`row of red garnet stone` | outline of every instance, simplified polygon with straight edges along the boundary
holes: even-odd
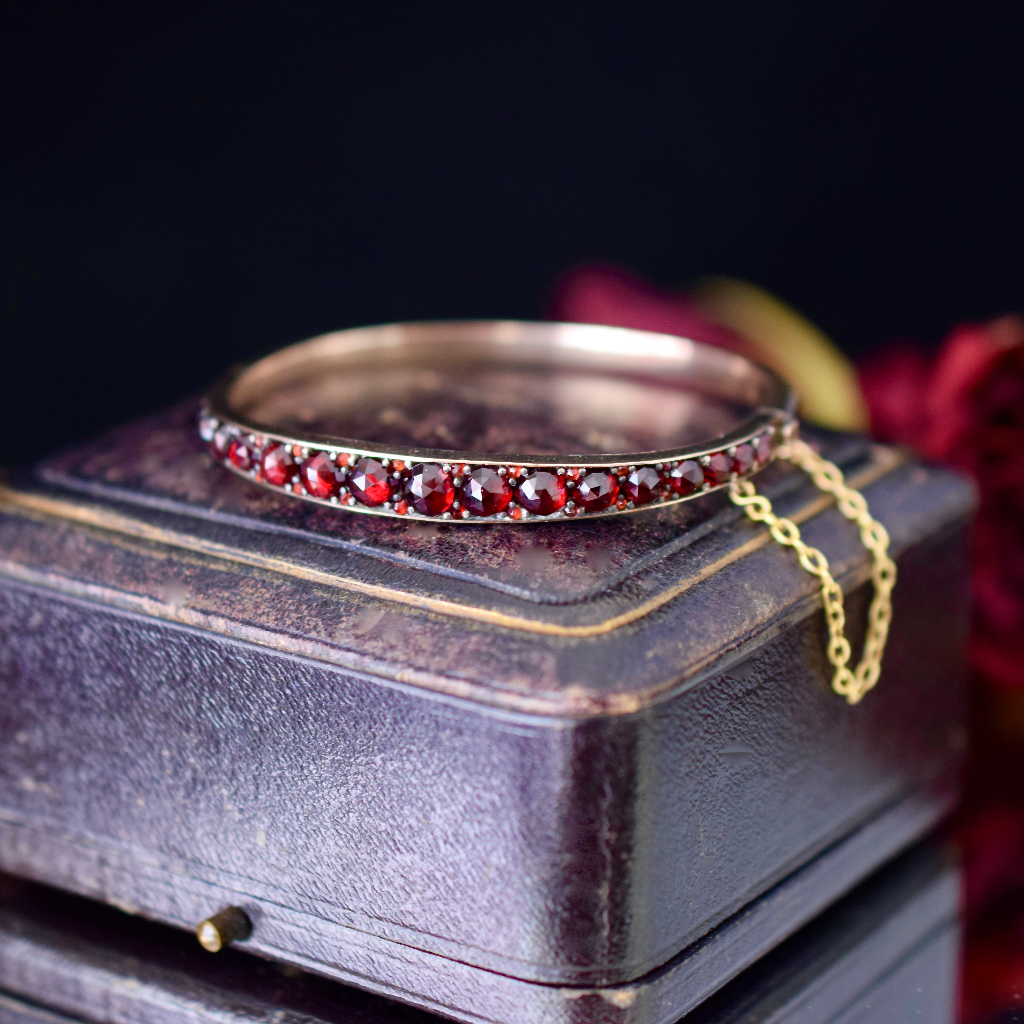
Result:
[[[504,514],[515,520],[530,515],[597,513],[615,507],[621,510],[694,494],[763,467],[772,457],[772,434],[766,433],[730,449],[701,457],[662,464],[609,469],[496,467],[461,464],[410,464],[397,460],[325,452],[277,442],[260,443],[264,439],[238,433],[233,427],[203,421],[200,430],[214,458],[267,483],[293,493],[344,504],[389,509],[402,516],[412,509],[424,516],[451,518],[487,517]]]

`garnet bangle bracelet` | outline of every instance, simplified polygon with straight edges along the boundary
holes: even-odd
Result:
[[[779,447],[796,436],[795,394],[776,374],[737,354],[670,335],[591,325],[494,321],[406,323],[341,331],[292,345],[221,379],[208,391],[198,427],[216,463],[283,494],[360,513],[461,522],[544,521],[617,515],[685,500],[749,477],[774,459]],[[525,426],[539,409],[555,424],[523,442]],[[396,440],[471,441],[473,448],[396,444]],[[454,403],[463,413],[444,419],[443,408]]]

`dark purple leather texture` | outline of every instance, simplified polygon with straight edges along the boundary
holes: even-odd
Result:
[[[124,1024],[437,1024],[438,1018],[279,964],[268,963],[232,949],[211,957],[185,934],[31,883],[10,884],[0,875],[0,1023],[5,1024],[64,1024],[77,1020]],[[958,944],[958,873],[928,846],[910,850],[683,1019],[688,1024],[863,1022],[953,1024]],[[606,1000],[607,1013],[617,1012]]]
[[[468,1019],[515,1019],[522,994],[500,998],[486,1014],[477,1009],[487,989],[522,993],[521,981],[568,987],[567,992],[626,985],[659,969],[667,979],[692,945],[812,863],[833,855],[846,866],[815,881],[816,895],[764,930],[762,950],[919,834],[950,806],[952,775],[963,752],[966,527],[973,500],[967,484],[945,472],[894,459],[859,440],[827,437],[828,452],[862,480],[872,509],[892,534],[901,579],[881,684],[856,708],[827,690],[824,632],[814,581],[720,496],[611,521],[520,527],[411,525],[292,502],[233,479],[211,465],[195,439],[188,405],[47,461],[34,478],[7,489],[0,503],[0,866],[188,927],[228,902],[245,907],[255,923],[251,948]],[[807,542],[822,548],[847,592],[856,649],[870,592],[867,561],[855,532],[798,471],[773,466],[758,481],[784,514],[803,515]],[[690,983],[664,981],[656,999],[556,998],[542,984],[533,1020],[671,1020]]]

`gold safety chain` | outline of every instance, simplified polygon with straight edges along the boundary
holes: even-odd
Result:
[[[843,474],[837,466],[823,458],[801,439],[791,439],[779,448],[777,455],[806,471],[819,489],[834,496],[840,513],[859,527],[861,541],[873,557],[872,577],[874,596],[868,614],[869,624],[862,657],[855,670],[850,669],[851,646],[845,635],[844,593],[832,576],[827,559],[821,551],[805,544],[796,523],[774,514],[770,500],[757,493],[751,480],[734,480],[730,487],[730,498],[752,521],[766,523],[775,542],[796,550],[802,568],[820,580],[822,600],[829,632],[827,657],[834,669],[831,688],[854,705],[877,683],[892,615],[891,594],[896,581],[896,565],[888,554],[889,537],[883,525],[871,517],[863,495],[846,484]]]

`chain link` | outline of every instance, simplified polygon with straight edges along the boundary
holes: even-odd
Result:
[[[803,569],[820,581],[821,594],[829,635],[826,653],[834,672],[831,685],[835,692],[854,705],[877,683],[892,616],[891,594],[896,581],[896,566],[888,554],[889,537],[883,525],[871,517],[863,495],[848,486],[840,469],[823,458],[802,440],[792,439],[782,446],[777,454],[805,471],[819,489],[835,497],[840,513],[859,528],[861,541],[873,558],[871,577],[874,587],[874,596],[868,612],[868,629],[861,661],[854,670],[850,670],[851,646],[845,635],[844,593],[831,574],[827,559],[821,551],[806,544],[802,539],[799,528],[792,520],[776,515],[769,500],[758,493],[750,480],[734,480],[730,488],[730,498],[752,521],[766,524],[773,539],[781,545],[794,548]]]

